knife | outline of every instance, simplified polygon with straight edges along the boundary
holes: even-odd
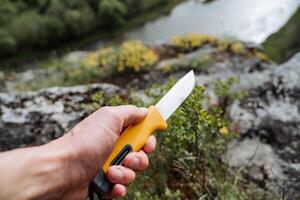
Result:
[[[113,183],[109,182],[106,176],[106,172],[111,165],[121,165],[123,161],[127,154],[133,151],[136,152],[140,150],[145,144],[148,138],[154,131],[160,130],[164,130],[168,127],[166,121],[176,110],[180,106],[193,90],[195,83],[195,78],[193,70],[191,70],[174,85],[160,100],[155,106],[153,105],[149,107],[149,111],[146,117],[139,123],[131,126],[126,129],[120,136],[112,152],[106,161],[103,167],[92,181],[91,183],[91,187],[97,194],[97,195],[109,192],[113,188]]]

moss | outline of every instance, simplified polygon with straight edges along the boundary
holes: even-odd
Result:
[[[300,7],[287,23],[284,27],[281,28],[278,32],[273,34],[269,37],[267,39],[263,44],[265,51],[270,58],[276,62],[280,63],[285,61],[291,57],[295,53],[299,51],[300,47],[300,42],[299,38],[300,34]]]

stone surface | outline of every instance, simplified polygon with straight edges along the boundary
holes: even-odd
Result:
[[[234,161],[227,160],[229,165],[235,167],[240,167],[244,164],[242,161],[248,157],[250,152],[253,152],[254,141],[263,146],[263,151],[259,150],[253,154],[253,162],[249,164],[250,171],[255,172],[254,176],[259,179],[264,172],[255,168],[259,167],[261,170],[261,160],[257,160],[256,157],[261,157],[263,162],[266,162],[273,173],[275,180],[280,183],[285,190],[288,199],[294,199],[300,197],[300,153],[300,97],[299,93],[300,83],[300,54],[297,54],[289,61],[275,68],[272,68],[264,72],[259,75],[262,81],[257,81],[254,88],[251,84],[242,84],[246,81],[241,78],[241,88],[247,89],[248,93],[247,97],[240,101],[236,101],[228,107],[228,111],[230,118],[240,126],[241,136],[239,141],[235,142],[234,147]],[[263,181],[268,182],[271,177],[265,176]],[[233,150],[229,150],[226,154],[233,154]],[[254,81],[258,78],[255,74]]]
[[[0,151],[7,150],[23,146],[43,144],[61,136],[63,134],[89,112],[84,109],[83,104],[91,102],[91,95],[96,92],[103,91],[104,95],[108,97],[121,92],[121,89],[113,85],[107,84],[93,84],[93,85],[69,87],[58,87],[41,90],[36,92],[6,93],[0,93]]]

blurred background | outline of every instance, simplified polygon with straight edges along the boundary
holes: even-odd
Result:
[[[0,47],[1,65],[6,66],[12,64],[12,68],[16,68],[15,63],[22,64],[28,60],[32,61],[43,55],[41,51],[46,53],[59,54],[69,50],[84,49],[96,49],[108,43],[119,42],[129,39],[138,39],[148,44],[155,44],[165,42],[175,35],[191,32],[210,34],[222,38],[231,38],[263,45],[274,60],[280,62],[288,59],[299,46],[297,21],[299,13],[298,8],[300,4],[298,0],[266,0],[262,1],[234,0],[203,1],[199,0],[182,1],[178,0],[174,1],[163,0],[143,1],[128,0],[124,1],[100,1],[92,0],[84,2],[75,0],[63,1],[47,0],[17,1],[2,0],[0,10]],[[278,35],[282,36],[284,44],[280,44]],[[50,54],[45,54],[47,58]]]
[[[300,88],[300,0],[113,0],[0,0],[0,150],[4,151],[15,148],[43,144],[61,136],[68,129],[100,106],[108,105],[133,104],[140,106],[147,106],[155,102],[178,78],[191,69],[195,70],[197,87],[191,97],[169,122],[169,130],[158,134],[159,148],[151,158],[152,163],[150,169],[141,175],[131,189],[127,199],[278,199],[300,199],[300,98],[299,94]]]

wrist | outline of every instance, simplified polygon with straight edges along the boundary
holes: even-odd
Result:
[[[62,193],[60,189],[65,183],[63,177],[65,173],[66,164],[64,161],[66,157],[65,153],[58,151],[53,151],[46,145],[39,147],[35,147],[20,149],[2,153],[0,157],[0,172],[1,176],[0,183],[0,199],[16,199],[20,200],[33,199],[60,199]]]
[[[28,193],[24,196],[28,196],[32,199],[42,199],[46,198],[53,199],[58,199],[63,196],[64,188],[69,187],[68,179],[65,177],[68,176],[68,152],[53,144],[49,145],[43,145],[43,146],[26,149],[30,155],[27,160],[27,168],[26,172],[28,179],[28,189],[24,191]]]

